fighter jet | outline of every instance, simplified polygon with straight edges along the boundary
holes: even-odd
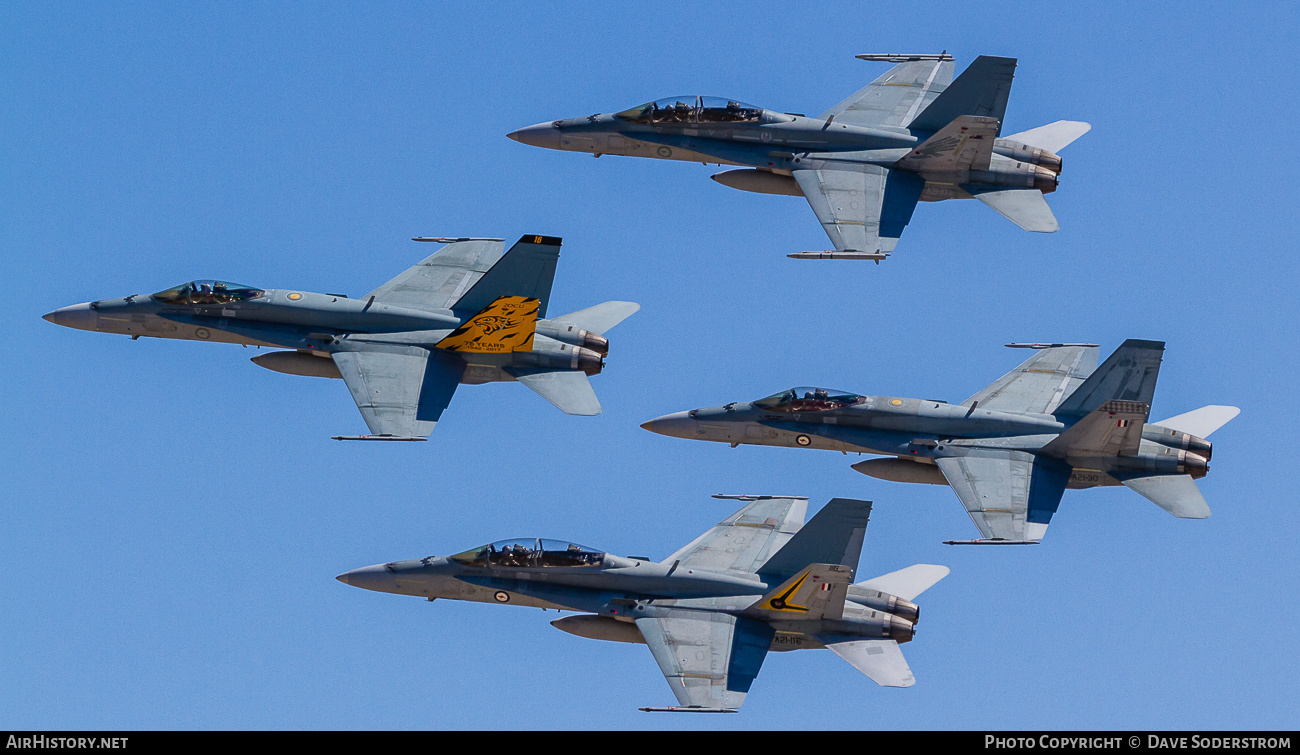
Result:
[[[336,578],[347,584],[380,592],[581,612],[550,622],[558,629],[586,638],[648,645],[680,706],[640,708],[645,711],[736,712],[743,702],[768,652],[826,647],[882,686],[908,687],[916,682],[898,646],[912,639],[920,612],[913,599],[949,573],[946,567],[920,564],[852,585],[872,503],[849,499],[834,498],[805,525],[806,497],[747,495],[716,495],[720,498],[746,501],[744,507],[661,562],[618,556],[568,542],[533,538],[503,540],[452,555],[392,562],[349,571]]]
[[[669,97],[622,111],[536,124],[507,135],[528,145],[561,150],[747,166],[713,175],[714,181],[744,191],[805,197],[834,245],[834,251],[791,253],[789,258],[884,260],[894,249],[918,202],[974,197],[1028,231],[1054,232],[1059,226],[1043,195],[1056,190],[1063,163],[1057,153],[1091,128],[1086,122],[1060,121],[1003,138],[1000,134],[1017,59],[980,56],[954,81],[952,55],[858,55],[860,59],[898,63],[883,76],[816,118],[772,111],[726,98],[705,96]]]
[[[294,290],[265,289],[217,280],[196,280],[149,295],[136,295],[69,306],[44,315],[45,320],[72,328],[128,335],[233,343],[287,349],[252,357],[255,364],[281,373],[343,379],[372,434],[334,437],[338,440],[425,441],[460,385],[518,380],[570,415],[598,415],[602,410],[587,378],[602,371],[610,343],[602,334],[639,309],[636,303],[613,301],[545,320],[561,239],[527,234],[504,254],[503,239],[419,237],[413,240],[445,243],[437,252],[359,299]]]
[[[944,541],[950,544],[1025,544],[1040,541],[1067,488],[1125,485],[1179,518],[1206,518],[1212,513],[1193,480],[1205,476],[1213,450],[1207,436],[1240,413],[1235,406],[1208,406],[1152,424],[1147,423],[1165,343],[1129,339],[1097,369],[1098,350],[1096,344],[1006,344],[1038,351],[1019,367],[956,406],[942,401],[863,395],[821,388],[794,388],[759,400],[671,414],[642,424],[645,429],[668,436],[742,444],[784,446],[892,456],[853,464],[860,473],[886,480],[951,486],[982,535],[979,540]]]

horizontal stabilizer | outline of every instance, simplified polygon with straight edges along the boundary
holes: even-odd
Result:
[[[598,335],[602,335],[639,310],[641,305],[631,302],[610,301],[558,317],[550,318],[550,322],[570,324]]]
[[[1207,503],[1190,475],[1181,475],[1155,475],[1121,480],[1125,485],[1175,516],[1181,518],[1205,519],[1212,515]]]
[[[585,373],[574,370],[558,371],[514,372],[516,379],[537,393],[565,413],[573,415],[592,416],[601,414],[602,408]]]
[[[1029,231],[1047,233],[1059,231],[1059,225],[1042,192],[1032,188],[1004,189],[984,189],[977,187],[962,187],[977,199],[1022,228]]]
[[[949,574],[950,568],[939,565],[917,564],[856,584],[857,587],[884,592],[911,601]]]
[[[1237,416],[1240,412],[1240,408],[1229,406],[1209,405],[1153,424],[1158,426],[1192,435],[1204,439],[1228,422]]]
[[[835,641],[835,636],[816,636],[815,638],[837,655],[881,686],[900,687],[909,687],[915,685],[915,678],[902,653],[897,640],[873,640]]]
[[[1090,130],[1092,125],[1084,122],[1062,120],[1002,138],[1057,153]]]

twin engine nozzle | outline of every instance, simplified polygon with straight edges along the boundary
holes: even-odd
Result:
[[[1207,461],[1212,458],[1212,443],[1202,438],[1183,432],[1161,427],[1157,425],[1149,425],[1143,428],[1142,439],[1177,449],[1186,450],[1202,457]]]
[[[562,342],[589,350],[603,357],[608,355],[609,347],[609,342],[607,338],[570,324],[543,321],[536,324],[536,333]]]
[[[535,334],[543,338],[535,339],[532,352],[524,352],[516,355],[520,362],[558,369],[581,370],[589,376],[598,374],[603,370],[605,357],[609,350],[609,341],[605,337],[570,324],[559,322],[540,321],[535,325]]]
[[[995,139],[993,151],[998,154],[1011,159],[1034,166],[1030,179],[1030,185],[1045,194],[1056,190],[1062,168],[1062,160],[1058,155],[1043,149],[1006,139]]]
[[[881,637],[894,640],[900,643],[909,641],[915,636],[915,625],[919,620],[919,608],[915,603],[881,591],[861,588],[855,585],[850,587],[847,597],[848,601],[868,609],[881,612],[883,616],[875,617],[871,621],[880,626]]]

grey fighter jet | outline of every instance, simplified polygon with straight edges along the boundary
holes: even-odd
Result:
[[[954,81],[952,56],[940,55],[858,55],[860,59],[897,62],[886,74],[816,118],[768,110],[725,98],[697,96],[665,98],[622,111],[536,124],[507,135],[518,142],[551,149],[746,166],[712,176],[719,183],[744,191],[805,197],[833,243],[835,251],[794,253],[789,257],[882,260],[893,251],[918,202],[974,197],[1028,231],[1054,232],[1059,226],[1043,195],[1056,190],[1062,165],[1058,152],[1090,129],[1089,123],[1061,121],[1002,138],[1000,133],[1017,60],[981,55]]]
[[[339,440],[425,440],[460,385],[518,380],[569,415],[598,415],[602,410],[587,378],[602,371],[609,344],[604,333],[640,308],[634,303],[613,301],[545,320],[561,239],[528,234],[506,252],[501,239],[416,238],[445,244],[436,253],[359,299],[293,290],[264,289],[216,280],[196,280],[150,295],[136,295],[63,307],[44,316],[48,321],[73,328],[118,334],[232,343],[289,349],[252,357],[255,364],[281,373],[343,379],[372,434],[335,437]]]
[[[648,711],[735,712],[742,704],[768,652],[826,647],[882,686],[908,687],[915,681],[898,645],[912,639],[920,612],[913,599],[949,573],[946,567],[920,564],[852,585],[872,503],[834,498],[805,525],[806,497],[718,496],[747,502],[744,507],[663,561],[613,555],[564,541],[530,538],[499,541],[450,556],[397,561],[353,570],[337,577],[343,583],[371,590],[435,599],[442,598],[580,612],[551,622],[556,628],[582,637],[647,645],[681,706],[641,708]]]
[[[1038,351],[1014,370],[961,403],[863,395],[821,388],[794,388],[763,399],[666,415],[641,426],[668,436],[742,444],[784,446],[892,456],[853,464],[860,473],[886,480],[951,486],[983,536],[980,540],[946,541],[951,544],[1027,544],[1041,539],[1067,488],[1125,485],[1179,518],[1206,518],[1211,511],[1193,480],[1206,475],[1213,446],[1204,438],[1240,413],[1234,406],[1208,406],[1152,424],[1147,423],[1165,343],[1129,339],[1097,369],[1098,349],[1094,344],[1007,344]]]

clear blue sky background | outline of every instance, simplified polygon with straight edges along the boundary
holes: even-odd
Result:
[[[799,728],[1293,728],[1300,722],[1297,605],[1297,340],[1295,4],[971,3],[339,4],[7,2],[0,10],[0,218],[7,332],[0,442],[0,600],[0,728],[788,727]],[[865,497],[877,501],[858,575],[863,578],[919,562],[949,564],[953,574],[925,595],[918,638],[904,648],[919,682],[910,690],[881,689],[828,652],[771,654],[739,716],[668,717],[635,710],[674,699],[645,647],[582,640],[549,627],[553,612],[372,594],[333,580],[349,568],[535,534],[660,559],[734,510],[717,491]],[[693,443],[646,433],[637,424],[670,411],[755,398],[798,383],[959,402],[1021,361],[1005,341],[1096,341],[1109,351],[1129,336],[1169,342],[1153,413],[1158,419],[1213,403],[1238,404],[1243,414],[1215,435],[1214,467],[1202,484],[1215,516],[1179,521],[1124,488],[1069,492],[1042,546],[952,549],[940,541],[976,533],[951,491],[864,478],[839,454]],[[641,302],[643,310],[614,331],[608,369],[594,380],[606,412],[597,418],[567,417],[519,385],[464,387],[427,444],[340,444],[329,435],[365,431],[343,383],[263,371],[237,346],[114,337],[59,328],[39,318],[56,307],[213,277],[264,286],[362,294],[431,252],[411,235],[518,236],[526,232],[565,237],[551,311],[564,312],[613,298]],[[854,53],[946,50],[963,66],[980,53],[1020,58],[1005,129],[1009,134],[1063,118],[1091,121],[1095,128],[1066,151],[1061,190],[1049,198],[1063,227],[1056,235],[1027,234],[975,201],[921,205],[893,258],[882,264],[799,262],[783,255],[828,243],[803,200],[738,192],[708,180],[717,167],[536,150],[504,138],[514,128],[680,94],[719,94],[779,110],[818,114],[888,68],[853,59]]]

